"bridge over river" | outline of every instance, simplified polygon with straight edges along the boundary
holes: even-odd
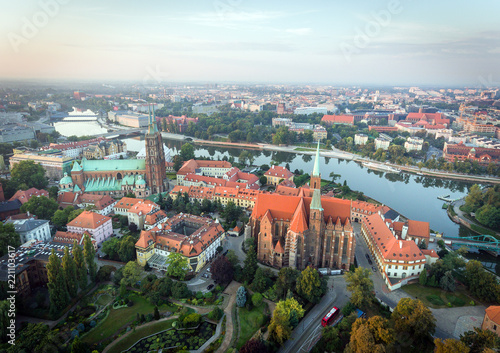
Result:
[[[450,245],[454,248],[466,247],[469,251],[473,252],[477,252],[479,250],[484,250],[490,253],[495,256],[498,256],[500,253],[500,240],[490,235],[477,235],[475,236],[462,237],[456,236],[445,236],[440,238],[438,236],[434,239],[438,240],[442,239],[446,243],[444,244]]]

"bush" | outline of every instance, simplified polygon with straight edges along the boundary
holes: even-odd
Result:
[[[247,293],[246,289],[242,286],[240,286],[237,291],[236,303],[238,307],[244,307],[247,300]]]
[[[435,305],[441,306],[445,304],[444,302],[439,296],[435,295],[430,295],[426,297],[426,298],[429,302]]]
[[[263,300],[263,297],[261,293],[254,293],[251,298],[253,305],[257,307],[260,306]]]
[[[207,315],[209,319],[216,321],[218,321],[222,318],[223,314],[224,313],[222,309],[218,307],[216,307]]]
[[[186,327],[194,327],[198,325],[201,321],[202,318],[200,314],[194,313],[191,314],[186,316],[183,320],[183,326]]]
[[[90,327],[94,328],[96,325],[96,321],[94,320],[93,319],[90,323]]]
[[[203,297],[203,293],[201,291],[197,291],[199,292],[196,292],[196,298],[198,299],[202,299]]]

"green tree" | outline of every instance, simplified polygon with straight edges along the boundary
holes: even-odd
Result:
[[[74,210],[69,213],[68,216],[67,222],[69,223],[76,218],[82,213],[86,210],[83,209],[76,209],[78,210]]]
[[[400,334],[405,334],[413,337],[415,342],[423,343],[427,339],[435,332],[435,319],[431,311],[419,300],[415,300],[408,298],[401,298],[391,316],[396,332]]]
[[[194,146],[192,144],[188,143],[184,143],[181,148],[180,152],[180,156],[183,161],[187,161],[195,158],[194,150]]]
[[[0,301],[0,334],[3,339],[6,339],[8,332],[8,327],[10,326],[10,322],[9,313],[10,302],[6,300],[2,300],[4,301]]]
[[[244,307],[246,303],[247,299],[247,292],[245,288],[246,287],[240,286],[237,291],[236,301],[236,305],[239,307]]]
[[[61,210],[57,210],[52,218],[52,222],[56,227],[59,230],[65,229],[68,222],[68,217],[71,212],[75,210],[73,206],[67,206],[65,209]]]
[[[297,293],[303,298],[308,301],[312,303],[318,303],[325,292],[326,285],[322,283],[319,272],[314,268],[309,266],[302,271],[297,280]]]
[[[133,236],[129,235],[120,239],[119,244],[117,251],[117,255],[119,256],[120,261],[125,262],[131,261],[135,259],[136,257],[136,253],[135,244],[136,242]]]
[[[262,186],[266,185],[267,181],[267,179],[263,174],[261,177],[260,175],[259,182],[261,186]]]
[[[90,278],[92,282],[95,282],[97,270],[97,265],[95,261],[95,250],[90,238],[88,234],[85,234],[84,237],[83,252],[85,259]]]
[[[251,245],[248,250],[245,260],[244,259],[243,276],[244,280],[250,283],[254,280],[255,274],[257,270],[258,266],[257,261],[257,255],[255,251],[255,246]]]
[[[258,307],[262,304],[263,298],[262,294],[257,292],[253,294],[251,300],[252,300],[252,304],[256,307]]]
[[[0,221],[0,257],[8,253],[8,247],[17,248],[21,245],[20,237],[18,233],[16,232],[13,224],[5,224]]]
[[[279,270],[278,275],[276,282],[276,292],[278,299],[284,299],[288,291],[293,291],[296,287],[296,281],[300,274],[298,270],[288,267],[284,267]]]
[[[42,189],[46,188],[48,184],[48,180],[45,176],[45,171],[41,165],[37,164],[31,160],[25,160],[27,161],[22,161],[14,165],[11,171],[11,179],[16,185],[25,184],[29,188],[33,187],[38,189]]]
[[[21,210],[24,213],[29,212],[35,215],[40,219],[51,220],[53,217],[59,206],[55,200],[48,198],[44,196],[40,196],[38,197],[32,197],[29,201],[22,205]]]
[[[373,294],[374,287],[373,282],[370,277],[370,272],[367,268],[357,267],[354,272],[349,270],[345,277],[347,285],[347,290],[351,292],[351,302],[358,307],[362,308],[366,308],[369,304],[373,302],[374,298],[374,292]]]
[[[271,270],[267,268],[264,268],[258,267],[255,274],[251,287],[252,290],[263,293],[264,292],[273,285],[273,281],[272,278],[273,276]]]
[[[500,285],[497,283],[495,275],[485,270],[480,262],[476,260],[470,260],[465,267],[465,281],[471,294],[482,300],[492,302],[498,301],[500,297]]]
[[[424,269],[421,273],[419,277],[419,281],[420,285],[425,286],[427,283],[427,270]]]
[[[141,267],[134,261],[129,261],[122,269],[123,279],[122,277],[121,283],[122,283],[128,286],[133,286],[140,280],[142,271]]]
[[[76,268],[74,260],[70,254],[67,245],[64,250],[64,255],[62,259],[62,267],[68,291],[70,298],[76,297],[78,290],[78,286]]]
[[[117,237],[112,237],[102,243],[102,252],[103,252],[112,260],[114,260],[118,259],[118,250],[120,245],[120,241]]]
[[[493,332],[475,327],[473,331],[469,331],[460,336],[460,341],[470,348],[470,353],[480,353],[484,352],[486,348],[496,349],[499,347],[498,338]]]
[[[180,279],[181,281],[184,280],[185,276],[189,270],[189,266],[187,258],[180,253],[172,252],[167,257],[166,263],[168,266],[166,272],[167,275]]]
[[[52,315],[56,315],[66,307],[69,303],[69,299],[64,272],[61,266],[61,262],[59,258],[56,254],[53,248],[50,257],[49,255],[49,260],[46,266],[47,270],[49,296],[50,300],[50,311]]]
[[[87,351],[88,347],[86,343],[82,342],[78,336],[76,336],[71,345],[71,349],[70,353],[87,353]]]
[[[78,283],[79,286],[82,290],[86,288],[88,283],[87,272],[87,268],[84,257],[82,249],[75,240],[73,244],[73,249],[72,251],[75,264]]]
[[[492,229],[500,229],[500,208],[495,207],[491,205],[484,205],[478,209],[475,216],[477,221],[486,226]]]
[[[442,289],[446,291],[451,292],[455,291],[456,287],[455,279],[454,279],[451,271],[447,271],[440,281],[439,284]]]
[[[475,184],[470,188],[468,195],[465,198],[465,205],[467,212],[474,212],[482,206],[483,200],[483,194],[481,189],[479,185]]]

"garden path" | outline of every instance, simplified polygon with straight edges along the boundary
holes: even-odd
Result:
[[[219,348],[215,353],[220,353],[224,352],[228,349],[231,342],[232,337],[234,328],[233,326],[232,311],[232,307],[234,306],[236,298],[236,294],[237,290],[241,284],[235,281],[232,281],[223,293],[230,295],[230,299],[227,306],[224,311],[226,318],[226,331],[225,335],[224,340]]]

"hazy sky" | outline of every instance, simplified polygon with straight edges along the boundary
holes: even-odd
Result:
[[[500,1],[416,0],[367,1],[345,0],[302,1],[209,0],[205,1],[127,0],[57,0],[23,1],[1,0],[0,78],[59,79],[134,80],[148,84],[165,83],[172,81],[235,81],[284,83],[288,82],[346,84],[394,84],[476,85],[487,84],[500,85]]]

